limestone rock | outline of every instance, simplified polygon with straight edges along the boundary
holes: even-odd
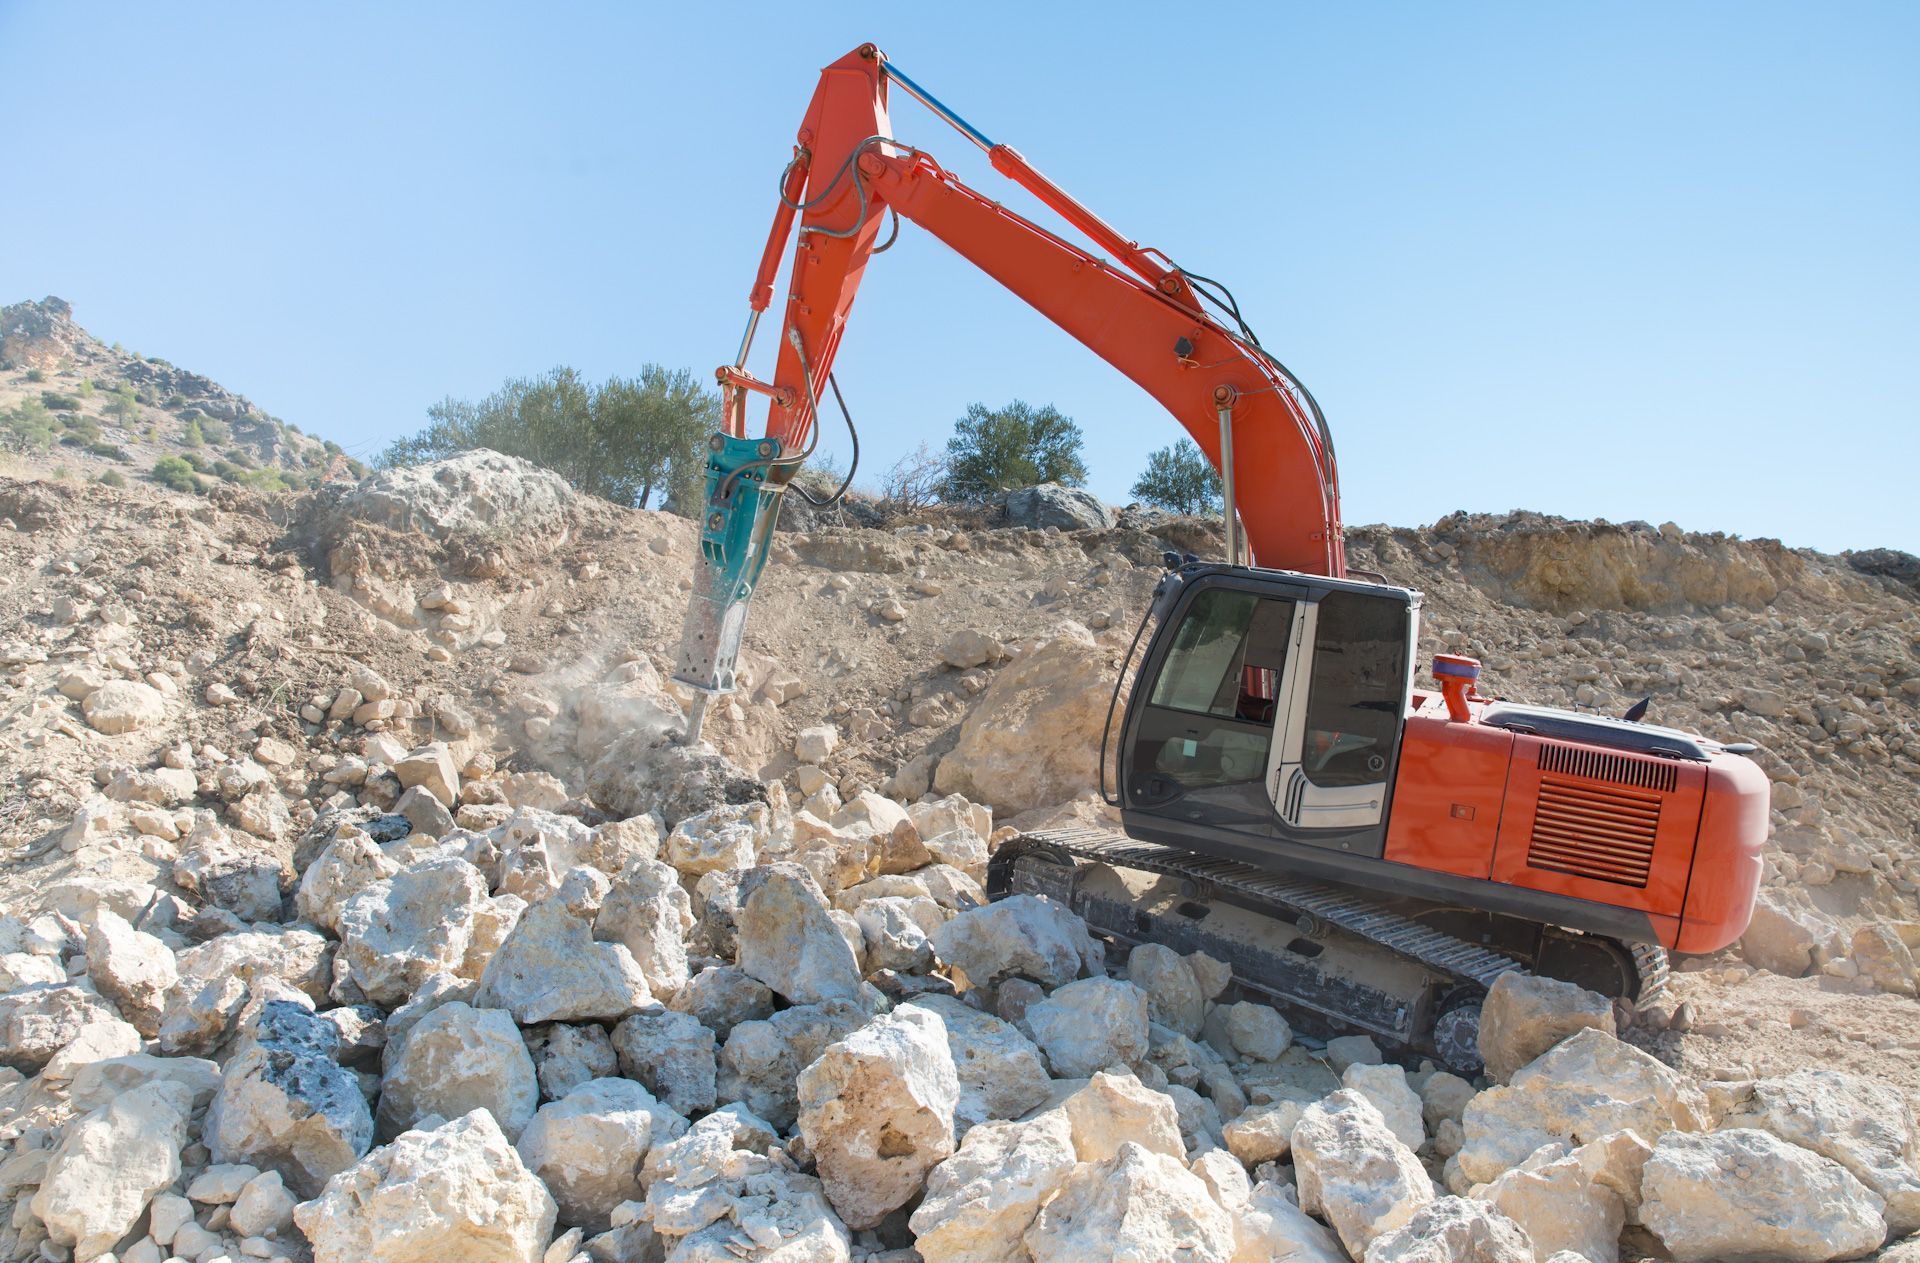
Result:
[[[1485,1183],[1521,1163],[1543,1145],[1556,1142],[1575,1146],[1629,1128],[1652,1144],[1670,1130],[1698,1131],[1708,1124],[1706,1099],[1690,1081],[1645,1053],[1596,1029],[1583,1029],[1513,1075],[1511,1084],[1479,1093],[1466,1107],[1462,1120],[1466,1143],[1457,1156],[1464,1175],[1474,1183]]]
[[[1133,1144],[1184,1162],[1187,1156],[1175,1104],[1170,1096],[1147,1087],[1134,1074],[1101,1072],[1094,1073],[1085,1086],[1065,1097],[1060,1106],[1071,1124],[1071,1138],[1076,1156],[1081,1163],[1103,1162],[1117,1154],[1123,1145]]]
[[[35,1073],[77,1037],[89,1024],[118,1020],[111,1008],[99,995],[79,985],[70,983],[50,985],[36,984],[0,996],[0,1062],[26,1073]]]
[[[296,1208],[295,1222],[313,1245],[315,1263],[525,1263],[540,1263],[555,1221],[557,1207],[542,1182],[529,1173],[490,1113],[478,1109],[429,1130],[410,1130],[331,1180],[321,1196]]]
[[[157,1035],[168,992],[179,979],[174,954],[161,939],[135,929],[112,909],[101,907],[87,933],[86,952],[88,975],[98,991],[118,1008],[122,1016],[146,1037]]]
[[[1738,945],[1743,958],[1751,965],[1790,977],[1802,976],[1809,970],[1815,952],[1821,947],[1823,939],[1812,909],[1798,906],[1779,890],[1763,889],[1758,893],[1750,922]]]
[[[960,1089],[955,1114],[957,1132],[990,1120],[1020,1117],[1047,1099],[1051,1085],[1038,1047],[1012,1024],[977,1010],[951,996],[923,995],[909,1002],[911,1006],[935,1012],[942,1020]]]
[[[538,1095],[535,1067],[511,1015],[500,1009],[480,1009],[457,1000],[436,1007],[409,1030],[395,1055],[391,1046],[379,1104],[378,1119],[381,1135],[397,1135],[433,1115],[450,1119],[476,1110],[485,1110],[509,1138],[517,1138],[535,1113]]]
[[[1850,958],[1858,968],[1860,977],[1870,981],[1878,990],[1892,994],[1912,996],[1920,989],[1914,954],[1892,927],[1882,924],[1860,926],[1854,933],[1850,945]]]
[[[799,1110],[796,1080],[801,1071],[821,1056],[828,1046],[861,1027],[869,1016],[862,1007],[847,1001],[835,1001],[820,1005],[803,1005],[781,1010],[768,1019],[744,1021],[734,1027],[722,1049],[716,1095],[722,1102],[739,1102],[756,1115],[783,1129],[793,1124]]]
[[[515,1146],[524,1164],[547,1185],[558,1207],[559,1223],[597,1233],[610,1229],[612,1211],[623,1202],[644,1197],[639,1170],[653,1139],[655,1100],[642,1085],[630,1080],[608,1078],[582,1084],[560,1100],[541,1106]]]
[[[166,713],[166,697],[159,690],[145,683],[116,679],[110,680],[88,693],[82,703],[82,713],[88,724],[97,731],[111,735],[131,733],[163,721]]]
[[[355,982],[370,1000],[390,1009],[407,1001],[434,973],[456,973],[474,944],[478,914],[491,902],[486,880],[474,866],[456,857],[428,860],[368,886],[348,899],[339,916],[341,951]]]
[[[331,841],[303,874],[296,892],[296,907],[302,918],[332,933],[340,933],[340,917],[347,900],[375,883],[392,877],[399,872],[399,865],[389,858],[371,838],[357,832],[347,834]]]
[[[1065,1112],[1048,1111],[1027,1122],[984,1122],[969,1129],[957,1152],[929,1171],[925,1195],[910,1220],[917,1250],[925,1263],[1000,1263],[1023,1255],[1022,1237],[1040,1209],[1062,1185],[1077,1162]]]
[[[394,773],[405,788],[420,787],[429,793],[449,810],[459,803],[460,780],[457,767],[447,743],[435,741],[417,748],[393,765]]]
[[[1840,1071],[1808,1068],[1780,1078],[1755,1081],[1739,1093],[1739,1100],[1722,1116],[1720,1127],[1758,1128],[1837,1162],[1885,1202],[1885,1217],[1895,1238],[1920,1230],[1920,1126],[1902,1093],[1889,1086]]]
[[[1408,1084],[1404,1068],[1393,1064],[1369,1065],[1357,1063],[1349,1066],[1342,1076],[1342,1085],[1364,1096],[1375,1106],[1397,1138],[1411,1149],[1418,1149],[1425,1141],[1421,1099]]]
[[[961,970],[973,986],[987,986],[1009,976],[1028,977],[1046,987],[1058,987],[1098,968],[1103,955],[1078,917],[1043,896],[1018,895],[962,912],[941,927],[931,936],[936,954],[943,963]]]
[[[1022,1240],[1034,1263],[1126,1258],[1141,1263],[1231,1263],[1236,1247],[1233,1221],[1211,1196],[1206,1185],[1177,1159],[1128,1143],[1103,1163],[1079,1165],[1067,1178],[1058,1195],[1041,1210]]]
[[[1363,1259],[1374,1239],[1404,1225],[1435,1196],[1431,1181],[1413,1153],[1395,1136],[1374,1106],[1360,1093],[1344,1089],[1309,1107],[1293,1131],[1292,1146],[1301,1210],[1322,1216],[1333,1227],[1348,1252]]]
[[[826,1049],[799,1077],[799,1130],[815,1157],[828,1201],[850,1228],[870,1228],[920,1192],[928,1171],[955,1151],[954,1114],[960,1091],[941,1018],[928,1010],[902,1006]]]
[[[1003,503],[1007,523],[1012,526],[1039,529],[1054,527],[1064,531],[1107,529],[1114,525],[1114,513],[1094,495],[1079,488],[1050,482],[1007,491]]]
[[[1618,1263],[1618,1242],[1630,1210],[1640,1204],[1641,1171],[1651,1150],[1630,1130],[1593,1142],[1559,1158],[1560,1146],[1547,1147],[1525,1164],[1474,1190],[1474,1196],[1493,1205],[1522,1228],[1540,1256],[1569,1249],[1592,1263]]]
[[[1047,999],[1027,1008],[1026,1021],[1057,1076],[1083,1077],[1114,1064],[1132,1064],[1143,1059],[1148,1051],[1148,1008],[1146,995],[1133,984],[1102,976],[1072,982],[1055,990]]]
[[[922,922],[930,922],[936,929],[946,919],[930,897],[921,897],[917,900],[896,896],[882,896],[862,901],[852,913],[861,931],[867,972],[872,973],[885,969],[905,973],[926,973],[932,964],[933,956],[927,931]]]
[[[714,1033],[689,1014],[670,1011],[656,1014],[644,1013],[625,1018],[615,1029],[611,1038],[623,1073],[660,1097],[671,1108],[685,1116],[710,1111],[716,1104],[716,1041]]]
[[[1661,1137],[1644,1169],[1641,1219],[1679,1263],[1763,1258],[1788,1263],[1815,1263],[1856,1256],[1879,1247],[1888,1233],[1880,1199],[1837,1163],[1758,1129],[1736,1128],[1705,1135],[1672,1130]]]
[[[292,889],[294,874],[289,859],[249,837],[236,838],[225,829],[209,823],[196,827],[183,842],[180,856],[172,866],[171,875],[176,884],[246,922],[279,921],[284,894]]]
[[[292,1226],[296,1200],[285,1188],[283,1179],[277,1171],[266,1171],[249,1180],[233,1203],[229,1216],[229,1225],[235,1233],[248,1237],[277,1237]]]
[[[71,1247],[79,1258],[91,1259],[111,1249],[140,1220],[154,1194],[172,1185],[181,1173],[181,1150],[187,1142],[191,1095],[185,1086],[159,1079],[128,1092],[68,1126],[51,1158],[30,1206],[54,1242]]]
[[[1097,786],[1099,746],[1111,689],[1111,654],[1085,634],[1060,636],[1001,669],[961,726],[959,740],[938,766],[934,784],[941,793],[957,792],[1007,815],[1062,803]]]
[[[1217,1023],[1221,1035],[1228,1046],[1222,1055],[1234,1055],[1258,1061],[1276,1061],[1285,1053],[1292,1040],[1292,1031],[1285,1018],[1270,1006],[1242,1001],[1217,1007],[1209,1016],[1209,1020]]]
[[[1366,1263],[1535,1263],[1535,1251],[1525,1231],[1497,1209],[1477,1201],[1452,1196],[1435,1199],[1419,1209],[1405,1224],[1376,1238],[1365,1254]]]
[[[793,1004],[812,1004],[830,1000],[857,1000],[861,995],[861,973],[858,961],[833,921],[817,885],[803,871],[791,865],[769,865],[750,874],[736,924],[739,967]]]
[[[1187,958],[1160,943],[1142,943],[1129,953],[1126,964],[1127,978],[1147,994],[1150,1018],[1190,1038],[1199,1038],[1207,1004],[1231,977],[1219,970],[1208,970],[1210,981],[1219,981],[1221,985],[1209,991],[1201,984],[1199,974]]]
[[[690,1014],[715,1033],[717,1039],[724,1042],[740,1022],[768,1019],[774,1014],[773,994],[770,988],[734,966],[710,966],[695,974],[668,1002],[672,1009]]]
[[[171,1055],[212,1053],[227,1039],[251,995],[277,996],[284,987],[298,992],[317,1004],[326,1001],[333,970],[333,946],[311,930],[270,928],[225,934],[175,955],[179,979],[168,993],[158,1037],[161,1051]]]
[[[67,1085],[67,1100],[76,1112],[87,1113],[97,1109],[119,1096],[155,1080],[168,1080],[178,1083],[188,1091],[192,1110],[197,1112],[209,1103],[221,1082],[221,1069],[211,1061],[190,1057],[161,1057],[143,1053],[93,1062],[79,1069]]]
[[[1246,1166],[1252,1168],[1262,1163],[1283,1160],[1290,1151],[1294,1129],[1305,1114],[1308,1102],[1292,1099],[1283,1099],[1264,1105],[1251,1107],[1226,1122],[1222,1129],[1224,1142],[1229,1152]]]
[[[720,870],[740,870],[753,867],[767,835],[767,808],[763,803],[753,802],[740,805],[722,805],[688,816],[676,824],[663,843],[663,857],[672,867],[690,878]]]
[[[688,981],[689,967],[685,939],[695,924],[691,902],[673,867],[649,858],[637,858],[618,873],[616,882],[593,920],[593,935],[597,940],[625,945],[642,971],[655,998],[669,1003],[675,992]]]
[[[203,1132],[216,1162],[241,1163],[276,1171],[301,1195],[315,1195],[331,1176],[347,1168],[367,1153],[373,1138],[373,1120],[354,1074],[337,1065],[338,1028],[297,1004],[271,1000],[262,1006],[251,1035],[226,1065]]]
[[[684,818],[718,806],[765,802],[766,791],[760,780],[710,749],[682,746],[675,728],[648,727],[628,730],[601,750],[592,752],[586,783],[590,798],[614,815],[628,817],[658,812],[669,829]],[[676,714],[680,707],[668,700]]]
[[[1478,1034],[1479,1048],[1489,1077],[1503,1084],[1516,1072],[1568,1036],[1590,1027],[1614,1036],[1615,1025],[1611,1002],[1602,996],[1561,980],[1514,971],[1498,977],[1483,1003]]]
[[[576,1024],[555,1023],[523,1031],[523,1037],[535,1064],[541,1097],[546,1100],[558,1100],[579,1085],[593,1079],[614,1076],[618,1070],[618,1059],[607,1031],[599,1025],[590,1023]]]
[[[651,1000],[645,982],[624,945],[595,942],[591,922],[568,906],[568,887],[525,912],[488,961],[473,1001],[478,1008],[506,1008],[520,1024],[556,1021],[617,1021]],[[590,874],[598,877],[597,870],[575,868],[568,881]]]

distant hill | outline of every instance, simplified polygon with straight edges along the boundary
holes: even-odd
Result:
[[[73,320],[70,303],[52,296],[0,308],[0,451],[11,464],[80,480],[110,482],[146,477],[183,490],[206,489],[223,481],[268,491],[309,489],[329,477],[357,476],[365,471],[335,444],[310,437],[205,376],[101,342]]]

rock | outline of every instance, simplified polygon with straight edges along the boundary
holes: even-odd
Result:
[[[475,1007],[507,1009],[522,1025],[554,1021],[616,1021],[651,1001],[644,979],[626,948],[618,943],[595,943],[591,922],[568,906],[568,886],[559,893],[525,912],[487,963],[474,999]],[[574,869],[568,882],[590,873],[598,876],[597,870]]]
[[[903,1006],[835,1043],[798,1076],[799,1129],[816,1161],[827,1199],[849,1228],[871,1228],[920,1192],[928,1171],[955,1151],[954,1116],[960,1090],[942,1021],[929,1010]]]
[[[435,973],[457,973],[474,943],[479,912],[491,902],[486,880],[475,867],[461,859],[448,857],[423,862],[370,885],[348,899],[339,916],[341,952],[355,982],[371,1001],[391,1009],[405,1002]]]
[[[1292,1099],[1284,1099],[1267,1104],[1251,1107],[1225,1122],[1222,1129],[1224,1142],[1229,1152],[1249,1169],[1266,1162],[1283,1160],[1290,1151],[1293,1131],[1306,1111],[1308,1102]]]
[[[776,1013],[768,1020],[743,1022],[735,1026],[722,1049],[716,1093],[722,1102],[740,1102],[754,1114],[783,1129],[793,1124],[799,1109],[796,1082],[799,1073],[822,1054],[828,1046],[861,1027],[869,1017],[864,1008],[845,1000],[819,1005],[794,1006]]]
[[[458,804],[460,784],[458,768],[446,742],[432,742],[415,749],[393,766],[393,770],[403,787],[421,787],[449,810]]]
[[[1174,1102],[1168,1095],[1148,1088],[1133,1074],[1101,1072],[1094,1073],[1085,1086],[1063,1098],[1059,1107],[1071,1123],[1071,1138],[1076,1156],[1081,1163],[1103,1162],[1116,1155],[1125,1144],[1134,1144],[1184,1162],[1187,1155]]]
[[[1048,988],[1058,987],[1100,967],[1103,953],[1094,943],[1080,918],[1043,896],[1018,895],[962,912],[930,936],[939,961],[962,971],[972,986],[988,986],[1008,976],[1028,977]]]
[[[1796,906],[1781,891],[1763,888],[1757,896],[1750,921],[1738,944],[1742,957],[1751,965],[1790,977],[1801,977],[1811,968],[1814,952],[1820,948],[1823,937],[1812,910]]]
[[[957,743],[936,768],[935,786],[942,794],[957,792],[1008,815],[1061,803],[1097,787],[1099,747],[1111,691],[1111,654],[1084,634],[1059,636],[1001,669],[963,722]]]
[[[1042,529],[1054,526],[1063,531],[1111,529],[1115,515],[1097,497],[1082,489],[1049,482],[1007,491],[1003,501],[1008,526]]]
[[[1211,1197],[1206,1185],[1178,1160],[1128,1143],[1106,1162],[1079,1165],[1067,1178],[1057,1196],[1043,1207],[1022,1240],[1034,1263],[1059,1263],[1095,1259],[1126,1259],[1146,1263],[1229,1263],[1236,1253],[1233,1220]]]
[[[394,812],[407,820],[414,832],[437,838],[451,831],[455,824],[452,814],[425,785],[415,785],[405,790],[395,804]]]
[[[1411,1149],[1417,1150],[1425,1141],[1421,1099],[1408,1084],[1404,1068],[1392,1064],[1372,1065],[1357,1063],[1348,1067],[1342,1076],[1342,1086],[1362,1094],[1375,1106],[1397,1138]]]
[[[583,1083],[564,1098],[541,1107],[515,1145],[524,1164],[546,1184],[558,1206],[559,1223],[597,1233],[610,1229],[612,1210],[623,1202],[644,1197],[639,1170],[653,1139],[655,1100],[638,1082],[608,1078]]]
[[[626,1018],[613,1030],[612,1041],[623,1074],[643,1085],[678,1113],[688,1115],[712,1110],[716,1103],[716,1034],[690,1015],[669,1011],[657,1014],[639,1014]]]
[[[410,1130],[331,1180],[322,1196],[295,1209],[295,1222],[313,1245],[317,1263],[540,1263],[555,1221],[557,1207],[541,1181],[529,1173],[490,1113],[478,1109],[428,1130]]]
[[[108,681],[87,694],[80,708],[87,723],[98,732],[110,735],[126,734],[163,722],[166,712],[166,696],[148,684],[116,679]]]
[[[1443,1121],[1459,1122],[1466,1106],[1476,1093],[1474,1086],[1466,1080],[1445,1071],[1435,1071],[1420,1083],[1419,1090],[1422,1100],[1422,1116],[1429,1134],[1435,1132]]]
[[[1604,997],[1561,980],[1514,971],[1498,977],[1483,1003],[1478,1034],[1479,1048],[1488,1075],[1500,1084],[1569,1035],[1586,1028],[1598,1029],[1611,1036],[1616,1033],[1611,1003]]]
[[[709,966],[697,974],[668,1001],[671,1008],[690,1014],[715,1033],[717,1039],[724,1042],[738,1023],[767,1019],[774,1014],[773,994],[770,988],[734,966]]]
[[[187,1186],[186,1194],[191,1201],[204,1205],[229,1205],[237,1200],[249,1181],[259,1176],[259,1169],[248,1164],[215,1162],[199,1173]]]
[[[1861,976],[1871,982],[1876,989],[1891,994],[1912,996],[1917,993],[1915,956],[1895,930],[1884,924],[1862,926],[1856,930],[1850,943],[1850,957],[1858,968]]]
[[[1651,1144],[1670,1130],[1698,1131],[1708,1122],[1707,1101],[1689,1080],[1641,1051],[1593,1028],[1573,1035],[1515,1074],[1509,1086],[1491,1088],[1473,1098],[1462,1115],[1465,1143],[1457,1156],[1462,1172],[1474,1183],[1486,1183],[1519,1164],[1545,1144],[1579,1145],[1617,1131],[1632,1130]]]
[[[286,1189],[278,1171],[266,1171],[255,1177],[246,1184],[232,1205],[228,1225],[238,1234],[251,1237],[278,1237],[292,1226],[296,1200]]]
[[[90,1025],[118,1020],[112,1009],[101,997],[78,984],[36,984],[0,996],[0,1062],[26,1074],[36,1073]]]
[[[1277,1061],[1292,1043],[1292,1031],[1285,1018],[1270,1006],[1242,1001],[1217,1007],[1210,1016],[1217,1023],[1228,1047],[1222,1054],[1234,1055],[1258,1061]]]
[[[793,745],[793,755],[800,763],[821,764],[839,747],[839,733],[837,728],[830,723],[801,729],[796,736]]]
[[[572,1089],[589,1080],[614,1076],[619,1069],[617,1056],[607,1031],[599,1025],[556,1023],[523,1031],[523,1037],[536,1066],[536,1074],[542,1100],[557,1100],[566,1096]]]
[[[1350,1254],[1363,1259],[1374,1239],[1404,1225],[1434,1197],[1432,1182],[1413,1153],[1394,1135],[1373,1105],[1360,1093],[1344,1089],[1307,1108],[1293,1133],[1292,1148],[1301,1210],[1324,1217]]]
[[[1497,1209],[1480,1202],[1458,1197],[1443,1197],[1425,1204],[1403,1225],[1378,1236],[1365,1254],[1366,1263],[1535,1263],[1535,1251],[1525,1231]]]
[[[1644,1170],[1641,1219],[1679,1263],[1748,1258],[1810,1263],[1857,1256],[1878,1247],[1888,1234],[1880,1200],[1838,1163],[1758,1129],[1736,1128],[1705,1135],[1673,1130],[1661,1136]]]
[[[1615,1134],[1557,1158],[1561,1146],[1550,1146],[1521,1166],[1474,1190],[1474,1196],[1489,1203],[1522,1227],[1539,1255],[1569,1250],[1592,1263],[1618,1263],[1619,1239],[1630,1210],[1640,1205],[1641,1170],[1652,1150],[1630,1131]]]
[[[524,460],[485,449],[474,449],[440,461],[379,471],[358,485],[339,503],[338,512],[345,518],[399,530],[418,530],[437,538],[468,534],[500,539],[550,535],[560,531],[575,494],[561,476]]]
[[[296,892],[296,908],[302,918],[333,934],[340,934],[340,916],[346,901],[373,884],[393,877],[401,869],[372,839],[356,831],[331,841],[303,874]]]
[[[765,802],[766,791],[760,780],[710,749],[681,746],[676,730],[645,727],[626,731],[593,756],[586,781],[590,798],[614,816],[629,817],[658,812],[669,829],[688,816],[721,806]]]
[[[993,637],[976,629],[966,628],[955,632],[946,642],[941,651],[941,659],[948,666],[956,670],[966,670],[1000,661],[1006,657],[1005,648]]]
[[[1144,942],[1129,953],[1126,966],[1127,978],[1147,994],[1150,1018],[1190,1038],[1198,1038],[1208,1002],[1220,992],[1217,986],[1211,993],[1204,990],[1193,967],[1186,958],[1161,944]]]
[[[955,1116],[957,1134],[990,1120],[1021,1117],[1047,1099],[1051,1085],[1039,1049],[1012,1024],[973,1008],[951,996],[923,995],[909,1002],[910,1006],[932,1011],[942,1020],[959,1087]]]
[[[1890,1086],[1839,1071],[1808,1068],[1780,1078],[1758,1080],[1737,1092],[1737,1101],[1722,1114],[1720,1127],[1758,1128],[1840,1164],[1885,1202],[1884,1214],[1891,1234],[1897,1238],[1920,1230],[1920,1125],[1902,1093]]]
[[[1040,1209],[1062,1185],[1077,1163],[1068,1120],[1064,1111],[1048,1111],[1027,1122],[982,1122],[969,1129],[957,1152],[929,1171],[925,1194],[909,1222],[923,1263],[1002,1263],[1025,1253],[1020,1240]]]
[[[348,1168],[367,1153],[373,1138],[373,1121],[355,1075],[337,1064],[338,1028],[299,1005],[285,1001],[269,1001],[262,1006],[250,1037],[227,1063],[204,1129],[205,1140],[216,1162],[241,1163],[276,1171],[302,1196],[315,1195],[331,1176]]]
[[[832,919],[823,894],[805,871],[784,863],[755,870],[742,886],[743,898],[736,923],[738,967],[793,1004],[813,1004],[835,999],[856,1000],[862,996],[860,966]]]
[[[134,929],[117,913],[104,907],[97,910],[93,924],[88,930],[86,952],[88,975],[94,985],[144,1037],[157,1035],[168,992],[179,979],[173,952],[159,938]]]
[[[181,1150],[187,1142],[191,1095],[185,1086],[159,1079],[132,1090],[68,1126],[47,1165],[45,1175],[31,1200],[32,1213],[45,1225],[49,1238],[89,1260],[113,1248],[140,1220],[154,1194],[171,1186],[181,1173]]]
[[[651,859],[635,859],[622,871],[594,919],[592,935],[599,941],[618,943],[626,947],[642,971],[655,998],[667,1003],[690,978],[685,938],[695,923],[690,899],[671,866]]]
[[[881,896],[861,902],[852,914],[861,931],[866,971],[871,974],[884,969],[907,973],[925,973],[931,968],[933,957],[930,941],[922,922],[930,923],[937,929],[946,917],[929,896],[913,900],[897,896]]]
[[[162,1057],[138,1053],[89,1063],[77,1071],[67,1085],[67,1101],[77,1113],[86,1113],[98,1109],[117,1097],[156,1080],[174,1081],[188,1091],[192,1110],[196,1113],[208,1104],[221,1083],[221,1069],[211,1061],[190,1057]]]
[[[406,1035],[395,1053],[391,1045],[379,1103],[378,1121],[381,1134],[390,1136],[414,1127],[431,1115],[450,1118],[485,1109],[509,1138],[517,1138],[535,1113],[538,1097],[535,1067],[512,1017],[504,1010],[479,1008],[451,1000],[421,1018]]]
[[[767,836],[768,813],[764,804],[755,802],[742,805],[721,805],[689,816],[676,824],[663,843],[663,856],[671,866],[689,878],[720,870],[740,870],[752,867]]]
[[[237,839],[225,829],[208,822],[196,827],[186,838],[171,873],[174,882],[213,906],[227,910],[245,922],[279,921],[283,896],[293,888],[294,873],[289,859],[249,838]]]
[[[40,1072],[41,1080],[47,1084],[65,1084],[85,1065],[139,1053],[142,1047],[141,1035],[132,1025],[113,1017],[84,1023],[69,1042],[50,1059]]]
[[[1144,1058],[1148,1049],[1148,1010],[1146,994],[1133,984],[1101,976],[1069,983],[1026,1010],[1027,1023],[1057,1076],[1082,1078],[1111,1065],[1136,1063]]]
[[[175,954],[179,980],[169,992],[158,1036],[160,1051],[171,1055],[212,1053],[228,1038],[250,996],[278,997],[286,987],[298,992],[317,1004],[326,1000],[333,973],[333,946],[312,930],[267,928],[262,930],[223,934],[205,943]]]
[[[1293,1186],[1264,1181],[1253,1187],[1247,1209],[1235,1212],[1237,1238],[1241,1241],[1241,1252],[1236,1255],[1236,1263],[1349,1263],[1348,1256],[1333,1233],[1300,1210],[1294,1199]]]
[[[1328,1040],[1325,1048],[1326,1058],[1336,1073],[1343,1073],[1352,1064],[1379,1064],[1384,1060],[1381,1051],[1370,1037],[1363,1035],[1349,1035]]]

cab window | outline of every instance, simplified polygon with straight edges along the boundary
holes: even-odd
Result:
[[[1303,769],[1313,784],[1325,787],[1364,785],[1385,782],[1401,721],[1407,677],[1407,607],[1402,603],[1354,592],[1332,592],[1320,600],[1301,754]]]
[[[1188,789],[1258,780],[1264,776],[1292,624],[1293,603],[1220,587],[1200,592],[1189,605],[1152,687],[1136,735],[1133,764],[1137,774],[1162,777]]]

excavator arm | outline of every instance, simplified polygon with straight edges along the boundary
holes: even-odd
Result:
[[[749,320],[735,362],[717,371],[724,398],[724,432],[711,440],[701,565],[676,677],[704,692],[728,692],[746,606],[762,565],[780,495],[817,435],[819,403],[862,278],[888,211],[934,235],[1142,387],[1172,414],[1221,473],[1228,500],[1228,560],[1338,578],[1345,574],[1336,466],[1330,436],[1310,395],[1223,306],[1233,323],[1210,312],[1206,301],[1223,302],[1211,284],[1129,239],[1042,175],[1011,147],[993,142],[888,63],[883,53],[868,43],[825,68],[798,133],[793,160],[782,175],[780,203],[749,297]],[[893,140],[887,99],[896,84],[986,152],[994,168],[1025,188],[1093,242],[1102,255],[1072,242],[971,189],[924,150]],[[780,340],[774,380],[761,382],[746,371],[747,353],[770,307]],[[748,400],[756,394],[769,399],[764,437],[747,438]],[[793,236],[788,294],[774,303],[775,277]],[[1241,527],[1250,557],[1237,545]]]

